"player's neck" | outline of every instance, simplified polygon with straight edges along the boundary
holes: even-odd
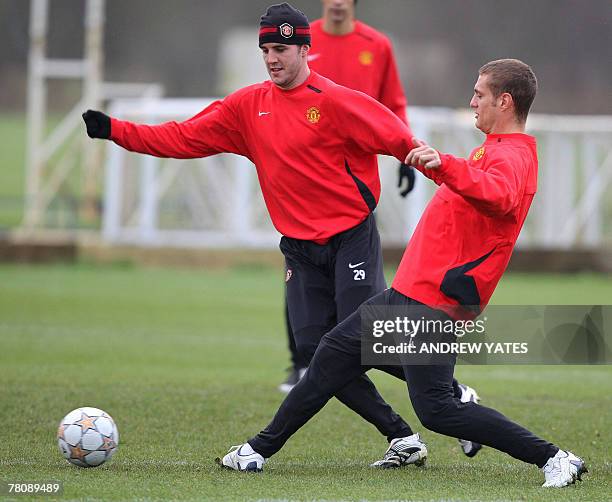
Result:
[[[323,31],[328,34],[336,36],[340,36],[349,34],[353,32],[355,28],[355,22],[354,18],[348,17],[341,22],[334,22],[328,18],[324,18],[323,25]]]
[[[514,117],[510,118],[510,117],[506,120],[498,120],[493,126],[488,134],[508,134],[525,133],[525,123],[518,123]]]
[[[488,134],[513,134],[520,133],[525,134],[525,125],[523,124],[511,123],[513,124],[508,124],[504,126],[496,127],[492,128],[491,132]]]

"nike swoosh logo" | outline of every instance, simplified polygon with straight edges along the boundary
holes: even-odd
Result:
[[[307,61],[313,61],[319,58],[320,56],[320,54],[316,53],[318,54],[309,54],[307,57]]]
[[[366,262],[364,261],[361,262],[356,264],[353,264],[349,263],[348,266],[351,270],[352,269],[364,264]]]
[[[265,112],[259,111],[259,115],[261,118],[261,116],[270,114],[272,112]]]

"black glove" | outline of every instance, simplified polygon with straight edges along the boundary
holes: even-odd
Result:
[[[405,198],[414,188],[416,178],[414,170],[412,166],[402,163],[400,163],[398,170],[398,188],[400,188],[400,195]],[[402,190],[402,185],[404,182],[404,180],[407,180],[407,186]]]
[[[92,138],[109,139],[111,132],[111,120],[109,116],[99,111],[87,110],[82,116],[86,126],[88,136]]]

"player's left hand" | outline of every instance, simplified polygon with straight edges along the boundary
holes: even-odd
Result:
[[[400,196],[405,197],[413,190],[415,183],[416,178],[414,170],[412,166],[402,163],[399,164],[398,171],[398,183],[397,185],[400,190]],[[406,186],[402,189],[403,184],[406,180]]]
[[[441,167],[441,161],[439,153],[434,149],[421,140],[414,138],[413,143],[415,146],[408,154],[405,160],[406,164],[422,166],[427,169],[435,169]]]
[[[88,110],[81,115],[85,123],[88,136],[92,138],[109,139],[111,134],[111,118],[102,112],[95,110]]]

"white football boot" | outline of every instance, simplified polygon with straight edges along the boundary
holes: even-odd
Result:
[[[465,403],[468,402],[473,402],[478,403],[480,400],[480,398],[474,389],[470,387],[463,384],[458,384],[461,391],[460,401]],[[482,445],[478,443],[474,442],[468,440],[458,439],[462,450],[465,455],[469,457],[473,457],[482,449]]]
[[[555,487],[559,488],[574,484],[576,480],[581,481],[581,475],[588,472],[583,460],[568,451],[559,450],[554,457],[550,457],[542,469],[545,477],[545,482],[541,487]]]
[[[419,434],[416,433],[407,437],[393,439],[390,444],[383,458],[371,464],[371,467],[382,468],[398,468],[406,465],[413,464],[417,466],[424,466],[428,453],[425,443],[421,441]]]
[[[225,468],[245,472],[261,472],[266,461],[260,454],[254,451],[248,442],[241,445],[232,446],[222,460],[218,458],[216,460],[218,464]]]

